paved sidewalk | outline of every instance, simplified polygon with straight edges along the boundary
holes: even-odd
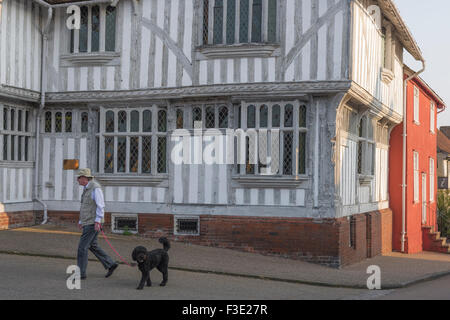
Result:
[[[298,283],[337,287],[360,288],[367,288],[366,283],[369,276],[366,272],[369,266],[376,265],[381,268],[381,275],[382,289],[392,289],[404,287],[412,284],[450,274],[450,255],[430,253],[424,253],[416,255],[404,255],[393,253],[387,256],[381,256],[338,270],[304,262],[225,249],[213,248],[174,242],[169,252],[170,259],[169,268],[176,270],[211,273],[260,278]],[[65,258],[76,261],[76,254],[80,233],[76,228],[47,225],[13,230],[0,231],[0,253],[18,254]],[[152,249],[161,247],[157,240],[131,236],[108,235],[110,241],[116,249],[127,261],[131,262],[131,253],[135,246],[141,245]],[[99,243],[102,248],[110,254],[113,259],[119,260],[100,235]],[[90,258],[95,260],[94,256],[90,254]],[[128,268],[125,264],[122,268]]]

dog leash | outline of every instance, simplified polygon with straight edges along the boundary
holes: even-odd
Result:
[[[110,247],[115,253],[123,263],[124,263],[130,267],[134,267],[136,265],[130,264],[126,261],[122,257],[115,249],[109,241],[107,237],[103,231],[103,228],[100,229],[100,230],[105,240],[108,244]]]

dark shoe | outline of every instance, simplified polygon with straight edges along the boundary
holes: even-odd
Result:
[[[85,274],[84,276],[80,276],[80,279],[83,280],[87,279],[87,277]]]
[[[110,277],[118,266],[117,262],[116,264],[115,264],[107,270],[109,271],[107,273],[105,276],[105,278],[106,278]]]

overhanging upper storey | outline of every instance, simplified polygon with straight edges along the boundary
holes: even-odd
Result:
[[[381,105],[381,109],[385,110],[389,113],[396,114],[400,120],[403,114],[403,86],[404,50],[409,52],[417,60],[424,61],[421,51],[408,28],[402,19],[398,10],[392,0],[355,0],[351,2],[352,8],[352,42],[351,79],[355,83],[355,87],[374,101],[373,105]]]

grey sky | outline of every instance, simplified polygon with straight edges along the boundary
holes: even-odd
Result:
[[[450,0],[429,0],[425,1],[413,0],[394,0],[403,18],[411,31],[422,51],[427,64],[426,70],[421,76],[437,93],[446,103],[448,107],[446,111],[438,115],[438,126],[450,126],[450,58],[449,54],[450,50]],[[405,61],[409,66],[415,70],[420,70],[421,64],[414,61],[409,55]]]

